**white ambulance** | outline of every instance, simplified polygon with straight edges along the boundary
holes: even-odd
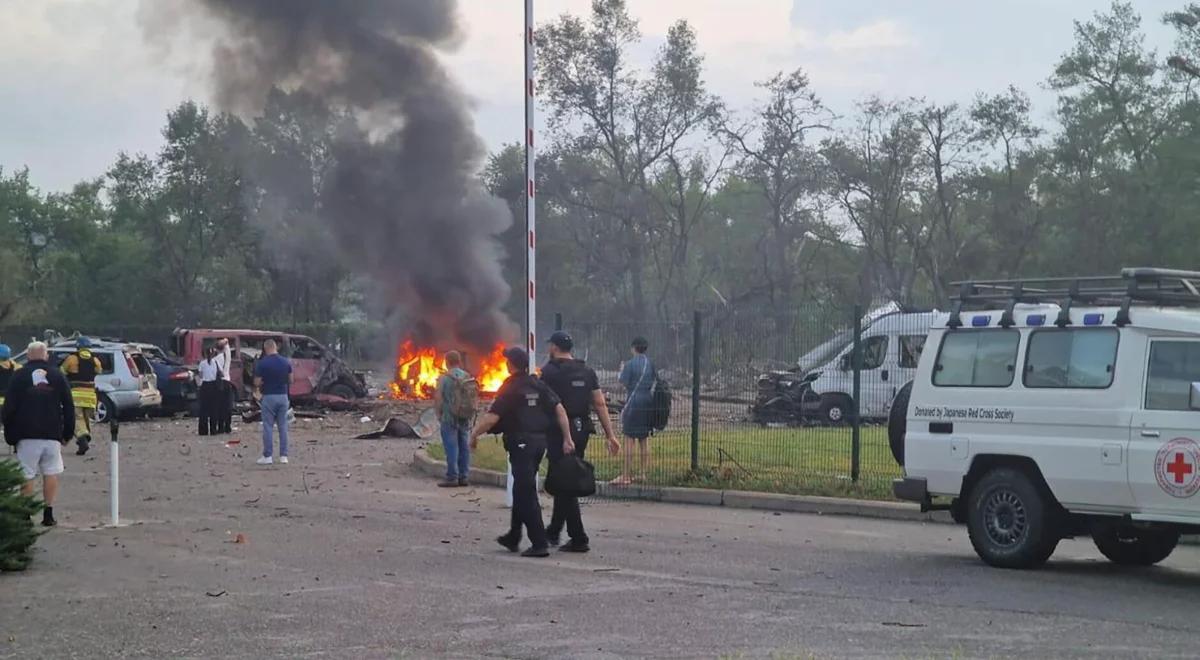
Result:
[[[1117,277],[963,283],[951,316],[933,326],[913,383],[898,394],[888,432],[905,475],[893,484],[897,498],[920,502],[924,510],[948,509],[956,521],[967,525],[973,548],[984,561],[998,567],[1027,568],[1046,562],[1061,539],[1088,534],[1108,559],[1126,565],[1151,565],[1168,557],[1182,534],[1200,529],[1200,272],[1128,268]]]

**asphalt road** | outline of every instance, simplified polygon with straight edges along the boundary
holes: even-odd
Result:
[[[988,568],[975,559],[961,527],[614,501],[596,501],[584,509],[595,547],[591,555],[532,560],[509,555],[492,542],[507,521],[500,490],[441,490],[397,463],[411,456],[412,442],[346,440],[357,423],[343,419],[342,424],[308,425],[293,438],[292,465],[261,468],[252,464],[256,452],[190,436],[191,424],[151,423],[127,426],[122,447],[123,511],[141,524],[91,530],[107,513],[107,442],[84,460],[70,456],[58,516],[62,524],[39,541],[36,561],[27,573],[0,576],[0,658],[335,657],[344,658],[909,657],[1194,657],[1200,551],[1183,547],[1160,568],[1128,571],[1106,563],[1087,540],[1066,541],[1043,571],[1016,572]],[[239,434],[251,447],[256,426]]]

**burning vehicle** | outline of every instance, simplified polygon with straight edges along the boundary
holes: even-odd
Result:
[[[400,344],[396,363],[394,380],[389,384],[389,396],[398,400],[417,400],[432,399],[440,376],[447,372],[442,352],[432,347],[417,346],[410,338]],[[473,374],[479,385],[480,394],[484,396],[494,395],[509,376],[506,359],[503,355],[505,344],[498,344],[487,354],[474,360],[469,353],[464,353],[464,369]]]

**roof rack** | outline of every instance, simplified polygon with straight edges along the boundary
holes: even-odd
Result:
[[[967,309],[1003,307],[1002,321],[1006,324],[1013,324],[1012,313],[1016,304],[1058,304],[1063,308],[1056,321],[1060,327],[1070,323],[1069,311],[1073,304],[1119,306],[1120,310],[1113,323],[1121,327],[1130,323],[1129,310],[1134,305],[1169,307],[1200,307],[1200,272],[1152,268],[1126,268],[1117,276],[996,280],[976,280],[952,283],[958,292],[950,297],[954,305],[947,327],[953,328],[962,327],[961,312]]]

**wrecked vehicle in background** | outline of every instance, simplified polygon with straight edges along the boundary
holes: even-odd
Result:
[[[208,348],[216,345],[221,338],[229,339],[232,356],[230,375],[239,400],[248,399],[253,391],[253,377],[254,365],[261,355],[263,345],[267,339],[274,339],[279,347],[279,353],[290,360],[293,368],[294,381],[289,393],[293,400],[301,401],[314,399],[321,395],[330,395],[349,400],[366,397],[368,390],[364,375],[349,368],[338,356],[311,337],[291,333],[238,329],[176,329],[173,334],[174,349],[186,365],[193,367],[197,366]]]
[[[852,358],[853,350],[853,330],[844,330],[803,356],[792,370],[766,373],[758,378],[756,399],[751,408],[752,421],[761,424],[802,424],[811,422],[836,425],[850,421],[854,411]],[[898,388],[912,379],[929,330],[938,316],[937,312],[905,312],[892,305],[872,311],[863,319],[860,340],[862,359],[860,374],[860,414],[863,419],[885,419]]]

